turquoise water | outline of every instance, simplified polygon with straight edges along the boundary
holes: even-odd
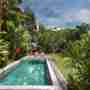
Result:
[[[24,60],[19,64],[10,72],[1,80],[0,81],[0,85],[48,85],[48,80],[46,76],[46,63],[44,61],[34,60],[29,61],[31,60]]]

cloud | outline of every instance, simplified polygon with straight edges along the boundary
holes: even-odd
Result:
[[[60,21],[60,17],[59,19],[57,18],[49,18],[47,19],[47,18],[43,20],[47,23],[46,24],[50,25],[49,24],[52,26],[63,26],[64,25],[64,21],[63,23],[61,19]]]
[[[86,9],[81,9],[80,11],[76,16],[79,20],[80,18],[81,23],[82,22],[90,23],[90,10]]]
[[[41,23],[44,23],[50,25],[60,25],[60,26],[68,24],[68,25],[72,25],[76,24],[75,25],[82,22],[90,23],[90,0],[32,0],[32,3],[31,5],[30,2],[31,0],[27,0],[27,3],[26,0],[24,0],[24,3],[22,5],[23,8],[27,10],[28,7],[32,9],[36,17],[38,18]]]
[[[64,20],[66,20],[66,22],[72,22],[73,23],[75,21],[83,22],[88,23],[90,23],[90,10],[85,8],[75,11],[71,11],[67,13],[64,14]]]
[[[39,16],[37,15],[48,17],[55,17],[59,15],[60,15],[61,9],[63,5],[63,0],[33,0],[32,2],[32,6],[31,6],[36,15]]]

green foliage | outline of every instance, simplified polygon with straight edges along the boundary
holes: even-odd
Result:
[[[66,55],[72,58],[72,64],[71,62],[72,68],[76,71],[78,72],[73,72],[74,77],[73,77],[76,81],[80,83],[79,87],[80,89],[81,90],[89,90],[90,86],[90,49],[89,51],[90,47],[90,39],[89,41],[90,37],[90,34],[87,32],[86,34],[82,34],[81,37],[82,37],[81,40],[77,40],[74,42],[69,44],[66,52],[64,53],[68,54]]]
[[[9,4],[8,7],[8,19],[7,17],[5,24],[8,26],[4,28],[7,28],[7,31],[6,32],[2,31],[4,32],[0,32],[0,66],[3,67],[9,63],[10,62],[15,60],[16,59],[20,58],[22,56],[26,55],[31,48],[31,37],[29,33],[31,32],[25,28],[24,27],[22,24],[22,20],[24,22],[25,20],[29,20],[30,17],[33,22],[35,22],[32,20],[35,20],[33,15],[32,12],[33,11],[30,11],[26,13],[24,13],[21,11],[20,10],[17,6],[23,1],[21,0],[9,0],[8,3]],[[17,55],[16,52],[16,48],[21,48],[21,50],[22,50],[20,54]],[[0,28],[1,26],[1,25],[4,20],[0,21]],[[21,26],[21,27],[18,26],[22,25]]]
[[[16,8],[18,4],[19,5],[22,1],[23,0],[9,0],[9,11],[11,8],[11,10]],[[11,7],[11,5],[12,5],[12,6]]]
[[[31,47],[31,37],[28,30],[27,30],[21,26],[19,26],[16,30],[16,35],[17,39],[16,42],[17,42],[16,46],[18,49],[18,47],[22,49],[22,51],[19,56],[24,56],[25,55],[30,51]]]
[[[9,50],[10,54],[9,55],[9,59],[15,60],[13,59],[15,59],[15,55],[16,43],[16,38],[15,25],[13,21],[8,21],[7,24],[8,28],[7,37],[6,35],[6,40],[9,41],[10,45],[9,46]],[[12,37],[13,37],[13,38],[12,39]]]
[[[89,28],[90,30],[89,24],[81,24],[80,26],[74,29],[68,29],[57,31],[51,31],[42,27],[40,28],[42,29],[40,33],[39,34],[39,44],[45,52],[49,53],[56,52],[60,52],[64,54],[64,57],[68,57],[70,58],[69,60],[69,64],[66,64],[71,68],[69,68],[71,72],[67,73],[68,70],[65,68],[66,69],[61,72],[65,71],[64,75],[66,76],[67,74],[69,85],[71,90],[89,90],[90,88],[90,33]],[[61,62],[61,56],[58,60],[56,57],[56,63],[58,67],[60,66],[60,70],[62,70],[61,63],[60,65]],[[51,57],[55,58],[55,56],[51,55]],[[60,63],[59,62],[60,60]]]
[[[4,39],[3,37],[8,34],[4,32],[0,32],[0,68],[4,67],[8,62],[9,49],[9,42]]]
[[[90,30],[90,24],[82,23],[81,24],[81,25],[75,27],[79,30],[80,33],[84,33]]]
[[[38,36],[37,39],[38,37],[38,42],[41,47],[43,50],[44,51],[47,53],[52,52],[63,52],[64,50],[67,46],[70,40],[72,41],[70,42],[76,41],[74,40],[79,40],[80,39],[80,35],[79,30],[75,29],[68,29],[57,31],[53,31],[49,29],[47,29],[41,25],[40,28],[40,32],[38,32]]]

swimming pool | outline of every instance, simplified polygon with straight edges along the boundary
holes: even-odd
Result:
[[[51,82],[47,66],[46,61],[37,59],[33,59],[31,60],[28,58],[25,59],[27,60],[21,60],[21,62],[13,67],[12,66],[11,71],[9,68],[9,72],[8,70],[7,74],[5,74],[3,78],[0,78],[0,85],[51,85]]]

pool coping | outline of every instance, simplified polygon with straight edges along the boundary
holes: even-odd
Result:
[[[54,86],[35,86],[31,85],[27,86],[29,85],[24,86],[16,85],[17,86],[13,86],[7,85],[9,86],[0,86],[0,90],[60,90],[56,88],[58,87]]]
[[[56,76],[56,77],[58,81],[59,87],[60,85],[63,90],[68,90],[68,83],[66,79],[65,79],[63,75],[60,71],[55,64],[55,62],[51,60],[48,61],[50,62],[54,72],[55,72]]]

